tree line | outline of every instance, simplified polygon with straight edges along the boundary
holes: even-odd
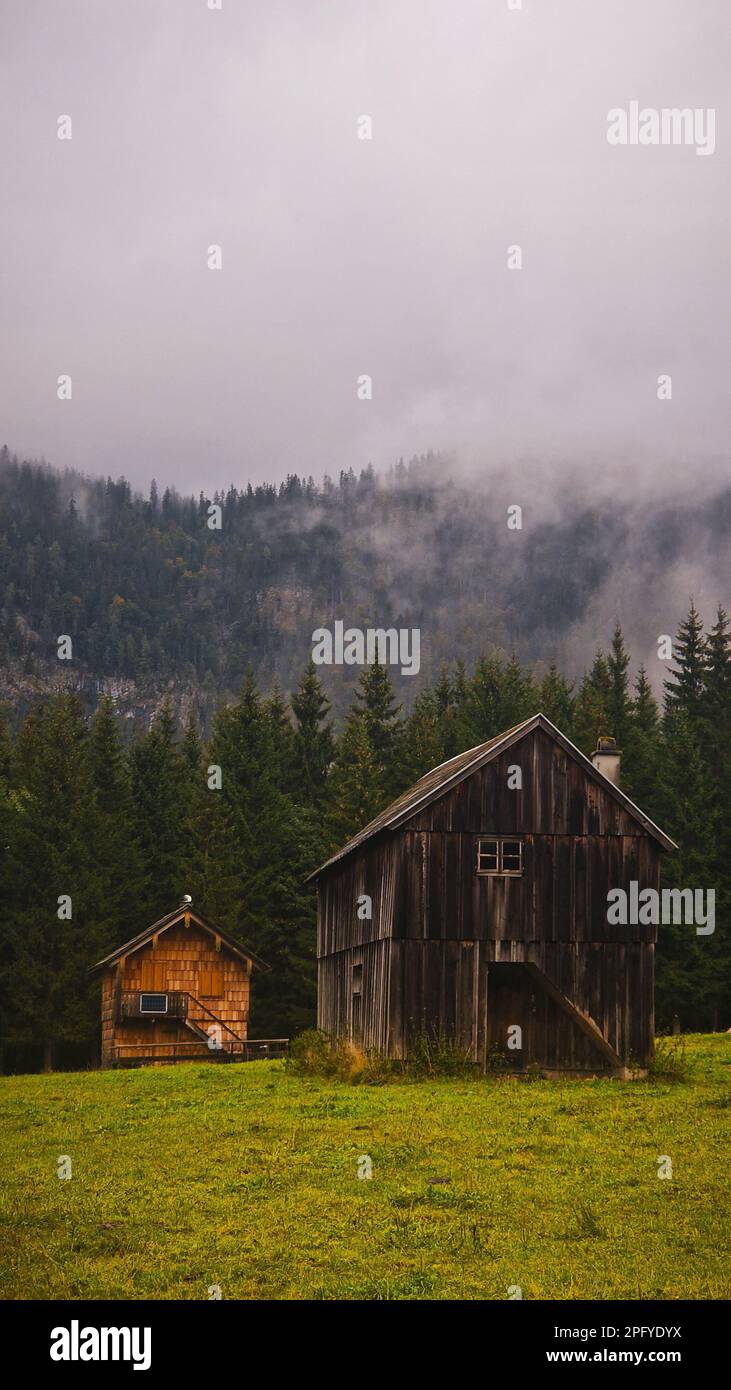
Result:
[[[404,712],[384,665],[363,668],[344,721],[337,729],[316,668],[311,661],[288,699],[276,683],[265,695],[249,673],[236,701],[221,704],[205,741],[193,712],[181,729],[169,702],[164,701],[146,732],[129,731],[109,697],[88,712],[76,694],[59,692],[34,704],[14,733],[10,716],[0,724],[0,1034],[6,1066],[79,1065],[96,1055],[99,1010],[98,987],[88,982],[89,966],[177,905],[183,894],[273,966],[253,991],[251,1036],[291,1036],[313,1022],[315,1003],[315,901],[307,874],[421,774],[541,710],[588,755],[601,734],[613,734],[622,752],[622,787],[679,845],[678,853],[663,856],[663,886],[716,889],[715,935],[699,939],[690,925],[662,925],[657,955],[657,1022],[667,1029],[677,1014],[684,1030],[729,1027],[731,959],[731,636],[723,608],[707,633],[694,604],[678,631],[660,706],[644,668],[629,682],[630,658],[619,626],[575,687],[552,665],[539,676],[513,657],[486,653],[469,673],[461,663],[445,667]],[[56,905],[70,897],[70,917]]]
[[[218,700],[237,698],[249,666],[267,691],[277,675],[286,691],[297,686],[303,663],[302,634],[344,615],[357,627],[419,628],[422,634],[421,675],[393,678],[402,698],[438,678],[442,663],[462,658],[471,673],[486,648],[518,649],[527,661],[555,651],[565,665],[574,630],[592,602],[602,605],[607,580],[626,569],[630,604],[652,574],[654,609],[663,612],[663,579],[677,567],[723,551],[731,522],[731,488],[692,500],[662,496],[640,511],[618,498],[610,510],[573,488],[551,493],[550,505],[526,482],[522,530],[507,529],[507,506],[516,502],[514,477],[498,473],[479,489],[438,458],[427,454],[377,475],[371,467],[316,482],[293,473],[279,484],[250,485],[185,497],[153,483],[144,497],[124,478],[89,478],[20,459],[0,447],[0,688],[13,703],[62,680],[87,689],[100,682],[145,720],[172,681],[180,708],[194,691],[207,731]],[[338,721],[345,717],[355,682],[355,667],[334,676],[323,667],[322,677]],[[59,635],[72,639],[73,661],[58,661]]]

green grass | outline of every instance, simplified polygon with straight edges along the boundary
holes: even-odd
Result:
[[[731,1290],[722,1227],[729,1206],[726,1163],[731,1043],[724,1035],[686,1039],[689,1079],[636,1081],[442,1080],[358,1087],[295,1075],[279,1062],[0,1078],[0,1152],[2,1163],[0,1294],[4,1299],[205,1298],[216,1283],[226,1299],[506,1299],[511,1285],[520,1285],[524,1298],[726,1298]],[[58,1155],[72,1157],[72,1180],[57,1178]],[[659,1155],[672,1158],[672,1180],[657,1178]],[[357,1178],[360,1154],[372,1159],[372,1180]]]

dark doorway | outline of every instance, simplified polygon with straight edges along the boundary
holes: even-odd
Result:
[[[491,963],[488,967],[487,1032],[488,1055],[490,1059],[513,1070],[520,1070],[530,1063],[541,1059],[532,1054],[535,1045],[540,1006],[536,991],[523,963]]]

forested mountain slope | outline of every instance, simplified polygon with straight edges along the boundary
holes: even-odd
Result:
[[[557,660],[566,675],[580,674],[609,626],[619,619],[638,660],[648,660],[660,632],[674,632],[692,593],[713,603],[731,600],[721,577],[731,521],[731,487],[696,501],[659,499],[641,508],[625,496],[610,508],[573,489],[541,494],[512,475],[479,480],[460,478],[433,456],[398,465],[380,479],[371,468],[320,483],[292,475],[283,483],[187,499],[153,485],[147,498],[135,494],[125,480],[92,480],[19,460],[0,450],[0,698],[21,699],[58,683],[110,691],[142,714],[162,688],[195,692],[202,707],[239,688],[248,667],[266,689],[277,674],[285,691],[294,688],[312,650],[312,631],[341,617],[347,626],[418,627],[421,631],[421,675],[412,678],[392,671],[399,694],[408,704],[445,660],[472,663],[492,647],[528,662]],[[321,670],[336,712],[344,710],[358,669]],[[73,660],[65,664],[56,657],[59,634],[72,636]],[[521,529],[508,527],[508,507],[522,506]],[[220,506],[220,529],[216,529],[210,503]]]

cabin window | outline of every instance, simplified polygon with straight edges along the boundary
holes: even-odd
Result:
[[[165,989],[166,985],[165,970],[166,972],[165,962],[152,959],[144,959],[141,964],[141,977],[140,986],[141,990],[157,992]]]
[[[520,839],[492,837],[477,839],[477,873],[484,875],[520,875],[523,871],[522,852],[523,844]]]
[[[360,1041],[362,1034],[362,990],[363,968],[362,959],[355,959],[352,968],[352,989],[351,994],[352,1016],[352,1036],[355,1041]]]
[[[199,982],[198,986],[199,994],[203,997],[222,997],[224,992],[223,981],[223,970],[219,967],[199,969]]]

